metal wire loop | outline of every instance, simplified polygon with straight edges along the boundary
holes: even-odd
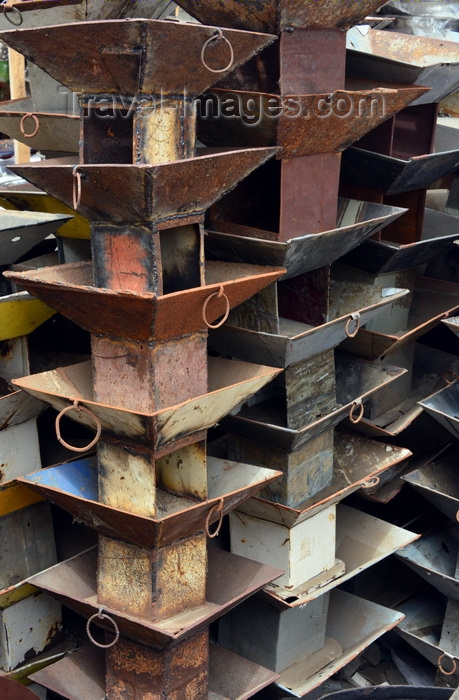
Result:
[[[9,3],[3,3],[3,14],[9,23],[15,26],[21,26],[23,22],[23,16],[20,10],[16,6]],[[12,17],[14,13],[19,17],[19,22],[13,21]],[[9,11],[11,11],[12,15],[9,14]]]
[[[221,28],[217,28],[217,33],[207,39],[203,45],[201,52],[201,61],[206,69],[213,73],[223,73],[227,71],[232,68],[234,61],[234,50],[230,42],[223,34]],[[211,68],[207,63],[205,59],[205,53],[209,44],[215,41],[222,39],[228,45],[230,53],[230,59],[228,63],[225,67],[218,69]]]
[[[82,172],[78,171],[78,166],[74,166],[72,170],[72,174],[74,178],[73,183],[73,189],[72,193],[73,199],[73,207],[75,210],[79,207],[81,199],[81,173]]]
[[[346,323],[345,330],[346,335],[349,339],[355,337],[360,329],[360,315],[358,312],[350,315]],[[350,326],[353,321],[355,323],[355,327],[353,331],[350,331]]]
[[[38,133],[40,126],[39,120],[36,114],[31,113],[27,113],[23,115],[20,121],[19,127],[22,135],[26,138],[33,138]],[[34,130],[30,133],[26,133],[25,130],[24,125],[27,118],[30,118],[34,120],[35,126]]]
[[[457,664],[455,659],[445,653],[442,653],[438,659],[437,664],[437,666],[441,673],[445,675],[454,675],[456,672],[457,668]],[[444,658],[448,658],[451,662],[452,666],[451,670],[445,670],[443,666],[442,667],[442,662]]]
[[[202,318],[206,326],[210,329],[216,329],[220,327],[225,323],[228,318],[230,311],[230,302],[228,296],[224,292],[223,284],[222,286],[221,284],[218,292],[215,292],[208,296],[204,302],[202,309]],[[206,315],[207,309],[208,304],[212,298],[224,298],[225,302],[225,311],[220,321],[215,324],[211,324],[207,319]]]
[[[205,527],[206,533],[209,538],[213,538],[217,537],[220,531],[222,525],[223,517],[223,511],[224,499],[220,497],[219,503],[215,504],[209,511],[206,520]],[[212,534],[209,529],[210,525],[210,521],[214,512],[219,512],[220,512],[219,520],[216,528]]]
[[[351,423],[356,424],[360,422],[363,416],[364,412],[364,407],[362,402],[358,400],[359,401],[354,401],[351,407],[349,415],[349,419]],[[354,416],[354,413],[357,408],[359,408],[359,412],[357,416]]]
[[[98,612],[94,614],[87,620],[86,629],[87,635],[90,641],[96,646],[103,649],[107,649],[112,647],[118,642],[120,635],[119,629],[117,623],[113,618],[106,614],[102,612],[103,608],[99,608]],[[115,637],[113,641],[107,644],[102,644],[96,641],[93,637],[90,631],[90,626],[92,622],[95,618],[100,619],[105,619],[111,622],[114,628],[115,633]]]
[[[72,404],[62,409],[56,417],[55,422],[55,426],[56,436],[59,442],[66,448],[75,452],[85,452],[96,445],[101,435],[102,427],[99,418],[94,413],[84,406],[80,406],[78,400],[75,400]],[[92,441],[86,447],[78,447],[70,445],[62,438],[60,430],[60,422],[62,417],[72,410],[79,412],[84,412],[93,419],[96,425],[96,434]]]
[[[377,476],[375,476],[363,482],[360,484],[360,488],[365,489],[373,488],[379,485],[381,479]]]
[[[449,370],[443,373],[443,378],[446,384],[449,385],[453,384],[459,379],[459,375]],[[449,377],[453,378],[450,381]]]

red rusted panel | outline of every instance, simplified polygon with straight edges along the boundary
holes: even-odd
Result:
[[[0,676],[0,694],[3,700],[36,700],[37,695],[23,685],[7,678]]]
[[[289,279],[278,284],[279,316],[315,326],[323,325],[328,320],[330,279],[330,267],[324,267]]]
[[[45,268],[39,271],[19,273],[8,272],[6,276],[13,278],[23,287],[31,290],[38,298],[45,299],[60,312],[91,333],[117,338],[158,341],[204,330],[203,307],[208,299],[205,310],[208,323],[213,323],[225,313],[225,300],[211,295],[219,295],[221,285],[232,309],[236,306],[282,276],[284,269],[236,263],[213,262],[207,261],[206,266],[206,285],[161,296],[148,293],[133,294],[128,292],[97,288],[92,286],[92,267],[90,263],[75,263]]]
[[[372,13],[379,7],[384,4],[385,0],[355,0],[351,3],[346,0],[323,0],[319,3],[315,0],[269,0],[262,2],[258,0],[201,0],[178,0],[178,4],[189,13],[201,22],[249,30],[266,31],[276,33],[290,27],[297,28],[310,28],[321,29],[333,27],[341,27],[345,29],[357,23],[367,15]]]
[[[203,217],[206,209],[241,180],[276,153],[277,148],[256,149],[236,150],[197,157],[156,166],[142,165],[78,165],[78,171],[81,177],[81,201],[77,211],[93,221],[112,223],[166,222],[169,228],[176,219],[179,225],[186,216]],[[49,166],[46,162],[42,165],[13,166],[14,172],[72,207],[75,178],[72,173],[74,165]]]
[[[215,28],[189,23],[130,19],[50,25],[42,28],[12,30],[1,33],[3,40],[74,92],[86,94],[114,94],[118,96],[156,95],[159,103],[162,92],[167,94],[196,96],[275,40],[275,36],[224,29],[223,38],[217,39]],[[180,46],[180,51],[170,51],[173,46]],[[75,53],[74,46],[78,46],[82,49]],[[215,69],[220,70],[226,66],[226,70],[216,73]],[[232,62],[230,46],[235,56]]]
[[[304,95],[324,92],[329,93],[345,88],[345,80],[346,34],[338,29],[330,29],[312,30],[298,29],[293,32],[283,32],[280,39],[280,80],[279,85],[281,94]]]

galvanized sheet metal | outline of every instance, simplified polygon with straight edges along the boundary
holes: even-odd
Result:
[[[212,295],[218,295],[223,287],[231,309],[283,275],[284,268],[273,268],[237,263],[211,262],[205,264],[206,285],[159,296],[152,293],[134,293],[93,287],[93,268],[91,263],[77,263],[44,268],[38,271],[16,272],[7,272],[5,276],[16,281],[20,286],[30,291],[40,299],[45,300],[55,309],[91,333],[117,338],[127,338],[137,340],[159,340],[177,337],[205,329],[206,324],[203,318],[203,308],[206,303],[205,317],[210,325],[225,313],[225,300],[206,302]]]
[[[195,97],[275,40],[276,36],[223,29],[224,40],[213,40],[205,49],[205,61],[200,56],[206,42],[216,35],[215,28],[198,24],[157,20],[127,19],[129,20],[89,21],[25,29],[2,31],[2,40],[9,46],[22,54],[72,91],[92,95],[138,96],[143,95],[155,96],[159,100],[161,94]],[[172,52],[171,47],[181,45],[181,52]],[[211,72],[206,65],[214,69],[227,68],[221,72]],[[228,41],[235,57],[231,63]],[[74,46],[85,48],[76,54]]]
[[[397,634],[436,667],[443,650],[440,646],[440,634],[445,612],[445,599],[433,591],[428,594],[420,594],[398,606],[405,618],[395,630]]]
[[[196,632],[205,627],[236,605],[279,576],[282,572],[272,567],[259,564],[211,546],[208,551],[208,566],[206,604],[197,608],[181,613],[162,622],[155,622],[120,614],[118,611],[103,607],[105,611],[116,621],[121,634],[138,642],[158,649],[162,649]],[[30,583],[48,592],[86,618],[98,612],[96,571],[97,567],[97,549],[91,549],[40,573],[30,579]],[[105,624],[103,620],[95,620],[96,624]]]
[[[202,0],[197,3],[192,0],[178,0],[178,4],[189,13],[200,21],[206,23],[258,31],[268,31],[276,34],[285,29],[290,28],[326,29],[336,27],[345,29],[357,23],[368,14],[373,12],[384,3],[384,0],[357,0],[351,4],[344,0],[322,0],[320,8],[314,0],[271,0],[261,3],[255,0]]]
[[[187,217],[203,217],[205,210],[225,193],[276,152],[275,148],[233,150],[157,165],[78,165],[78,171],[81,175],[81,203],[78,207],[78,212],[94,221],[114,224],[167,221],[171,227],[174,220],[181,221]],[[11,167],[12,171],[63,202],[73,208],[73,190],[74,184],[73,165],[53,165],[44,163]]]
[[[317,577],[316,584],[311,580],[295,588],[280,587],[275,582],[266,586],[263,590],[262,594],[270,604],[274,603],[285,608],[293,608],[304,604],[324,594],[400,549],[418,539],[420,535],[395,526],[384,521],[339,503],[336,510],[336,558],[345,564],[345,573],[331,581],[324,577]]]
[[[390,272],[396,272],[416,267],[432,260],[436,257],[446,253],[450,250],[453,243],[459,236],[459,217],[442,212],[426,208],[424,212],[424,223],[421,241],[414,241],[404,245],[390,240],[366,240],[358,247],[349,252],[342,261],[377,275]]]
[[[442,459],[435,461],[402,477],[403,479],[417,490],[430,502],[448,517],[456,523],[459,510],[459,490],[457,480],[457,454],[454,450]]]
[[[443,324],[452,331],[455,335],[459,336],[459,317],[453,317],[455,318],[446,319],[442,320],[442,324]]]
[[[281,265],[287,269],[284,280],[331,264],[406,212],[403,208],[343,198],[339,198],[338,205],[337,228],[324,232],[308,234],[285,241],[274,241],[265,239],[262,231],[216,221],[212,224],[219,227],[218,231],[210,230],[206,232],[205,247],[220,259],[257,264]]]
[[[34,149],[42,151],[47,151],[73,153],[78,153],[79,147],[79,118],[64,114],[60,115],[50,113],[36,112],[32,110],[24,111],[5,111],[3,108],[0,112],[0,131],[11,138],[23,143]],[[36,134],[32,135],[37,130]]]
[[[412,104],[425,104],[438,102],[457,88],[459,72],[459,52],[457,43],[440,39],[432,39],[427,37],[377,30],[362,31],[356,27],[348,33],[347,40],[348,53],[347,60],[347,67],[349,74],[374,79],[385,82],[408,83],[432,88],[431,90]]]
[[[221,511],[225,515],[280,475],[280,471],[209,457],[207,463],[208,498],[200,503],[185,497],[177,497],[160,490],[156,492],[158,515],[154,517],[146,517],[108,506],[98,501],[98,480],[94,460],[81,460],[42,470],[18,479],[43,496],[71,513],[76,519],[103,534],[124,540],[145,548],[162,547],[184,537],[205,529],[207,519],[209,524],[219,521]],[[223,500],[222,510],[216,507]]]
[[[28,393],[49,403],[58,411],[77,400],[96,415],[102,424],[102,429],[112,433],[116,436],[149,443],[154,456],[168,453],[182,445],[195,442],[199,433],[214,425],[235,406],[245,400],[272,379],[280,370],[247,363],[209,357],[209,393],[189,400],[172,407],[152,413],[138,413],[94,402],[92,398],[93,394],[91,363],[87,362],[14,380],[15,384],[24,388]],[[94,420],[83,412],[71,411],[70,417],[94,429]]]
[[[55,214],[21,211],[0,211],[0,265],[10,265],[30,251],[35,245],[57,230],[63,224],[71,217],[61,214]]]
[[[404,88],[394,89],[383,88],[352,90],[337,90],[331,93],[304,95],[278,95],[261,92],[215,89],[203,95],[200,101],[201,109],[198,113],[198,138],[209,146],[228,146],[235,143],[246,147],[278,146],[282,149],[275,155],[279,160],[322,153],[341,152],[378,125],[404,108],[426,91],[422,88]],[[220,113],[208,115],[205,107],[215,100],[220,107]],[[231,118],[227,117],[225,105],[234,106]]]
[[[243,408],[237,415],[229,415],[221,421],[222,425],[229,433],[233,432],[287,451],[291,451],[301,446],[326,430],[334,427],[355,409],[355,403],[364,402],[375,392],[404,374],[407,370],[387,365],[383,366],[379,363],[372,363],[341,354],[336,353],[336,409],[299,430],[295,430],[285,427],[285,411],[278,397],[249,407]]]
[[[43,401],[29,395],[25,392],[20,390],[1,396],[0,397],[0,432],[10,427],[19,425],[36,417],[45,409],[46,405]]]
[[[392,195],[427,187],[437,180],[455,169],[459,164],[459,150],[415,156],[406,160],[350,146],[343,154],[341,175],[344,182],[354,185],[370,187],[382,192],[386,195]]]
[[[419,405],[431,416],[437,421],[453,435],[459,439],[459,382],[457,379],[455,382],[447,386],[429,397],[419,401]]]
[[[334,590],[331,594],[325,633],[326,637],[338,641],[342,648],[342,653],[339,658],[332,662],[312,676],[308,677],[308,659],[303,663],[298,663],[280,675],[280,679],[275,683],[279,690],[293,697],[302,697],[309,693],[342,668],[383,634],[398,625],[403,618],[403,614],[363,599],[340,590]]]

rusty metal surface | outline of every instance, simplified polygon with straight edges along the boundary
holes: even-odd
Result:
[[[459,600],[459,582],[455,575],[459,546],[457,529],[455,525],[427,535],[418,541],[395,553],[402,561],[442,594],[455,600]]]
[[[459,379],[429,397],[419,401],[419,405],[431,416],[437,421],[453,435],[459,439]]]
[[[70,217],[65,215],[22,211],[5,211],[0,211],[0,265],[10,265],[27,253],[38,243],[57,230],[63,224],[68,221]]]
[[[346,339],[343,347],[348,351],[373,359],[390,355],[408,343],[414,341],[439,324],[442,320],[455,313],[459,308],[459,285],[452,282],[417,276],[414,289],[407,323],[405,328],[400,328],[398,332],[386,333],[377,330],[377,319],[372,325],[373,330],[361,329],[355,339]]]
[[[263,231],[221,222],[218,231],[208,230],[205,237],[205,248],[219,258],[237,262],[246,262],[255,264],[280,265],[286,268],[287,272],[282,279],[287,279],[331,264],[371,236],[375,234],[403,214],[406,210],[402,208],[343,198],[339,198],[338,203],[337,228],[325,232],[308,234],[285,241],[266,240],[263,236]]]
[[[283,275],[284,268],[274,268],[236,263],[207,262],[205,266],[206,285],[159,296],[152,293],[134,293],[98,288],[92,285],[93,271],[92,264],[86,262],[44,268],[38,271],[26,272],[7,272],[5,276],[31,292],[89,332],[115,338],[128,338],[136,340],[156,340],[178,337],[204,329],[206,325],[203,319],[203,306],[212,295],[218,295],[222,287],[231,309]],[[212,298],[205,306],[207,323],[212,324],[225,313],[225,299]]]
[[[450,250],[454,241],[459,238],[459,217],[453,216],[444,212],[426,208],[424,214],[424,224],[422,236],[422,240],[404,245],[390,240],[366,240],[358,247],[349,252],[342,261],[346,263],[368,271],[376,275],[389,272],[396,272],[415,267],[428,262]]]
[[[205,48],[205,61],[201,61],[201,52],[206,41],[216,35],[215,28],[191,23],[141,19],[88,21],[28,29],[2,31],[2,40],[74,92],[92,95],[138,96],[143,95],[156,96],[159,105],[160,94],[197,96],[276,39],[272,35],[234,31],[230,29],[223,29],[223,37],[228,41],[214,40]],[[230,50],[229,41],[235,56],[233,62],[229,61]],[[213,73],[205,64],[214,69],[228,68],[222,72]],[[171,46],[181,46],[181,52],[171,52]],[[75,53],[74,46],[84,47],[84,51]]]
[[[23,685],[0,675],[0,693],[3,700],[36,700],[36,694]]]
[[[220,328],[209,333],[210,345],[223,354],[229,352],[234,356],[249,361],[267,362],[271,365],[284,368],[322,352],[332,349],[344,341],[347,336],[346,329],[349,323],[353,328],[358,319],[361,326],[367,324],[385,307],[401,300],[408,294],[407,290],[392,288],[379,288],[379,300],[371,295],[371,290],[360,290],[360,295],[355,295],[355,307],[361,304],[368,304],[316,327],[307,324],[280,318],[279,323],[279,334],[259,332],[226,324]],[[338,297],[341,292],[341,286],[335,286]],[[352,321],[352,314],[357,318]]]
[[[431,90],[413,104],[424,104],[438,102],[456,89],[459,72],[459,52],[457,43],[450,41],[394,32],[388,32],[375,29],[363,33],[356,27],[349,32],[347,39],[348,54],[347,59],[347,69],[349,74],[374,79],[385,82],[408,83],[432,88]]]
[[[81,174],[81,201],[78,212],[93,221],[113,223],[168,222],[193,217],[202,217],[207,208],[242,179],[272,156],[277,150],[273,148],[262,149],[234,150],[206,155],[156,166],[142,165],[79,165],[78,170]],[[17,166],[11,168],[15,173],[72,207],[74,179],[72,173],[73,165],[49,166],[45,160],[44,164]]]
[[[456,474],[456,469],[458,454],[454,447],[446,456],[439,460],[434,461],[402,477],[409,484],[418,491],[430,502],[454,522],[457,523],[457,514],[459,510],[459,491]]]
[[[324,681],[346,665],[374,641],[386,632],[398,625],[403,618],[401,613],[363,599],[340,590],[334,590],[330,595],[330,600],[325,633],[326,638],[337,640],[342,648],[342,654],[335,660],[311,676],[308,667],[308,660],[295,664],[289,669],[281,674],[280,678],[275,684],[283,693],[287,692],[289,696],[302,697],[321,685]]]
[[[336,408],[326,415],[318,419],[301,429],[294,430],[286,427],[286,409],[278,395],[253,405],[245,406],[235,415],[229,415],[220,422],[224,429],[287,451],[291,451],[301,446],[326,430],[333,428],[349,414],[356,402],[366,402],[374,392],[406,373],[407,370],[378,363],[372,363],[341,354],[336,353]]]
[[[173,496],[159,489],[157,493],[158,515],[154,517],[146,517],[108,506],[97,500],[97,473],[94,460],[85,460],[69,463],[39,471],[24,477],[22,482],[72,514],[76,519],[105,535],[119,538],[145,548],[162,547],[188,535],[204,530],[207,518],[210,524],[219,520],[221,510],[217,507],[223,498],[222,511],[225,515],[280,475],[280,471],[209,457],[207,463],[208,498],[200,504],[190,498]]]
[[[208,569],[206,603],[198,608],[177,615],[163,622],[154,623],[150,621],[122,615],[118,611],[103,607],[105,611],[116,621],[121,634],[140,643],[161,649],[190,635],[207,626],[213,621],[279,576],[281,571],[229,553],[210,546],[208,553]],[[29,579],[32,584],[46,591],[83,616],[87,617],[98,612],[96,571],[97,567],[97,550],[92,549],[46,570]]]
[[[459,150],[455,151],[422,155],[405,160],[354,147],[351,147],[345,151],[342,157],[342,177],[344,182],[354,185],[364,185],[382,192],[387,195],[392,195],[427,187],[438,179],[452,171],[459,165]]]
[[[10,427],[22,424],[31,419],[36,417],[43,411],[46,406],[44,402],[33,397],[24,392],[19,390],[6,394],[0,395],[0,432]]]
[[[309,602],[326,593],[388,556],[418,539],[420,535],[403,528],[397,527],[384,521],[339,503],[336,510],[336,558],[345,564],[344,573],[331,581],[325,576],[318,576],[295,588],[278,586],[275,582],[267,585],[260,594],[270,603],[286,608],[294,608]]]
[[[24,0],[20,2],[11,2],[12,7],[17,7],[22,15],[22,28],[42,27],[47,24],[58,24],[79,21],[126,18],[131,17],[143,17],[151,19],[166,17],[171,11],[169,0],[151,0],[147,3],[136,0],[127,3],[123,0]],[[0,18],[0,30],[11,29],[11,23],[1,13]],[[13,22],[19,22],[19,17],[12,16]]]
[[[314,0],[270,0],[262,3],[255,0],[202,0],[197,3],[192,0],[178,0],[178,4],[190,14],[201,22],[221,26],[230,26],[235,28],[256,31],[268,31],[276,34],[290,27],[297,28],[322,29],[337,27],[346,29],[352,26],[384,4],[384,0],[357,0],[351,4],[343,0],[323,0],[319,7]]]
[[[79,133],[79,118],[63,114],[59,115],[50,113],[44,113],[12,111],[2,111],[0,113],[0,128],[1,132],[18,141],[24,143],[32,148],[42,151],[47,151],[73,153],[78,153]],[[37,128],[37,133],[30,137]]]
[[[259,92],[214,89],[200,98],[201,108],[198,112],[198,138],[208,145],[217,146],[228,146],[234,144],[250,147],[277,146],[281,148],[276,157],[284,159],[321,153],[340,152],[419,97],[425,90],[421,88],[405,88],[396,89],[378,88],[371,90],[337,90],[331,93],[307,95],[278,95]],[[221,110],[217,115],[207,114],[208,106],[214,103],[221,105]],[[226,112],[231,107],[231,118],[227,118]]]
[[[69,700],[102,700],[105,695],[105,652],[92,644],[88,644],[50,665],[30,675],[30,679]]]
[[[210,644],[209,651],[209,690],[230,700],[246,700],[279,678],[278,674],[215,644]]]
[[[172,407],[152,413],[140,413],[93,402],[91,363],[87,362],[14,380],[15,384],[25,389],[28,393],[49,403],[58,411],[73,404],[74,399],[94,413],[101,422],[102,429],[120,438],[129,438],[150,444],[154,456],[167,453],[185,444],[195,443],[200,433],[216,423],[233,408],[261,388],[278,374],[279,370],[254,364],[209,357],[209,393],[189,400]],[[70,411],[70,417],[94,429],[94,419],[83,412]]]

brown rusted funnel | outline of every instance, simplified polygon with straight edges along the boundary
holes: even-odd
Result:
[[[206,325],[213,324],[225,311],[225,303],[233,308],[282,276],[284,268],[273,268],[239,263],[209,262],[205,266],[206,285],[159,296],[152,293],[134,294],[127,292],[98,288],[92,285],[93,275],[92,264],[88,262],[76,263],[43,268],[37,271],[17,272],[7,272],[4,274],[89,332],[104,336],[149,341],[157,341],[175,337],[205,329]]]
[[[38,696],[23,685],[14,681],[4,677],[0,677],[0,697],[4,700],[35,700]]]
[[[64,24],[32,29],[18,29],[2,32],[2,40],[44,70],[70,90],[87,96],[110,95],[117,97],[148,96],[160,100],[162,95],[196,97],[275,40],[276,36],[225,29],[220,34],[215,28],[192,23],[130,19]]]
[[[403,87],[395,89],[386,88],[337,90],[331,94],[289,95],[281,96],[274,94],[236,90],[213,89],[200,98],[200,117],[198,123],[198,136],[206,145],[225,146],[235,143],[246,147],[269,146],[278,146],[282,149],[277,154],[277,158],[286,158],[342,151],[387,119],[399,112],[424,93],[428,88]],[[216,105],[234,105],[235,114],[240,118],[227,118],[221,109],[216,115],[212,111]]]
[[[14,101],[11,102],[11,111],[0,110],[0,131],[9,137],[40,151],[46,151],[72,153],[78,153],[80,125],[78,117],[69,115],[28,111],[14,111],[15,107]]]
[[[384,0],[321,0],[263,0],[200,0],[177,0],[177,4],[203,23],[255,31],[278,33],[288,28],[328,29],[336,27],[347,29],[355,24],[384,4]]]
[[[175,218],[180,223],[186,217],[203,217],[205,210],[256,168],[276,153],[276,148],[240,150],[236,149],[157,165],[78,165],[81,181],[81,196],[77,212],[93,221],[113,223],[167,222],[169,228]],[[73,174],[74,165],[53,165],[45,164],[17,166],[10,168],[17,174],[72,208],[74,201],[75,178]]]
[[[10,265],[27,253],[38,243],[57,230],[62,225],[72,217],[65,215],[23,211],[6,211],[0,211],[0,265]]]

